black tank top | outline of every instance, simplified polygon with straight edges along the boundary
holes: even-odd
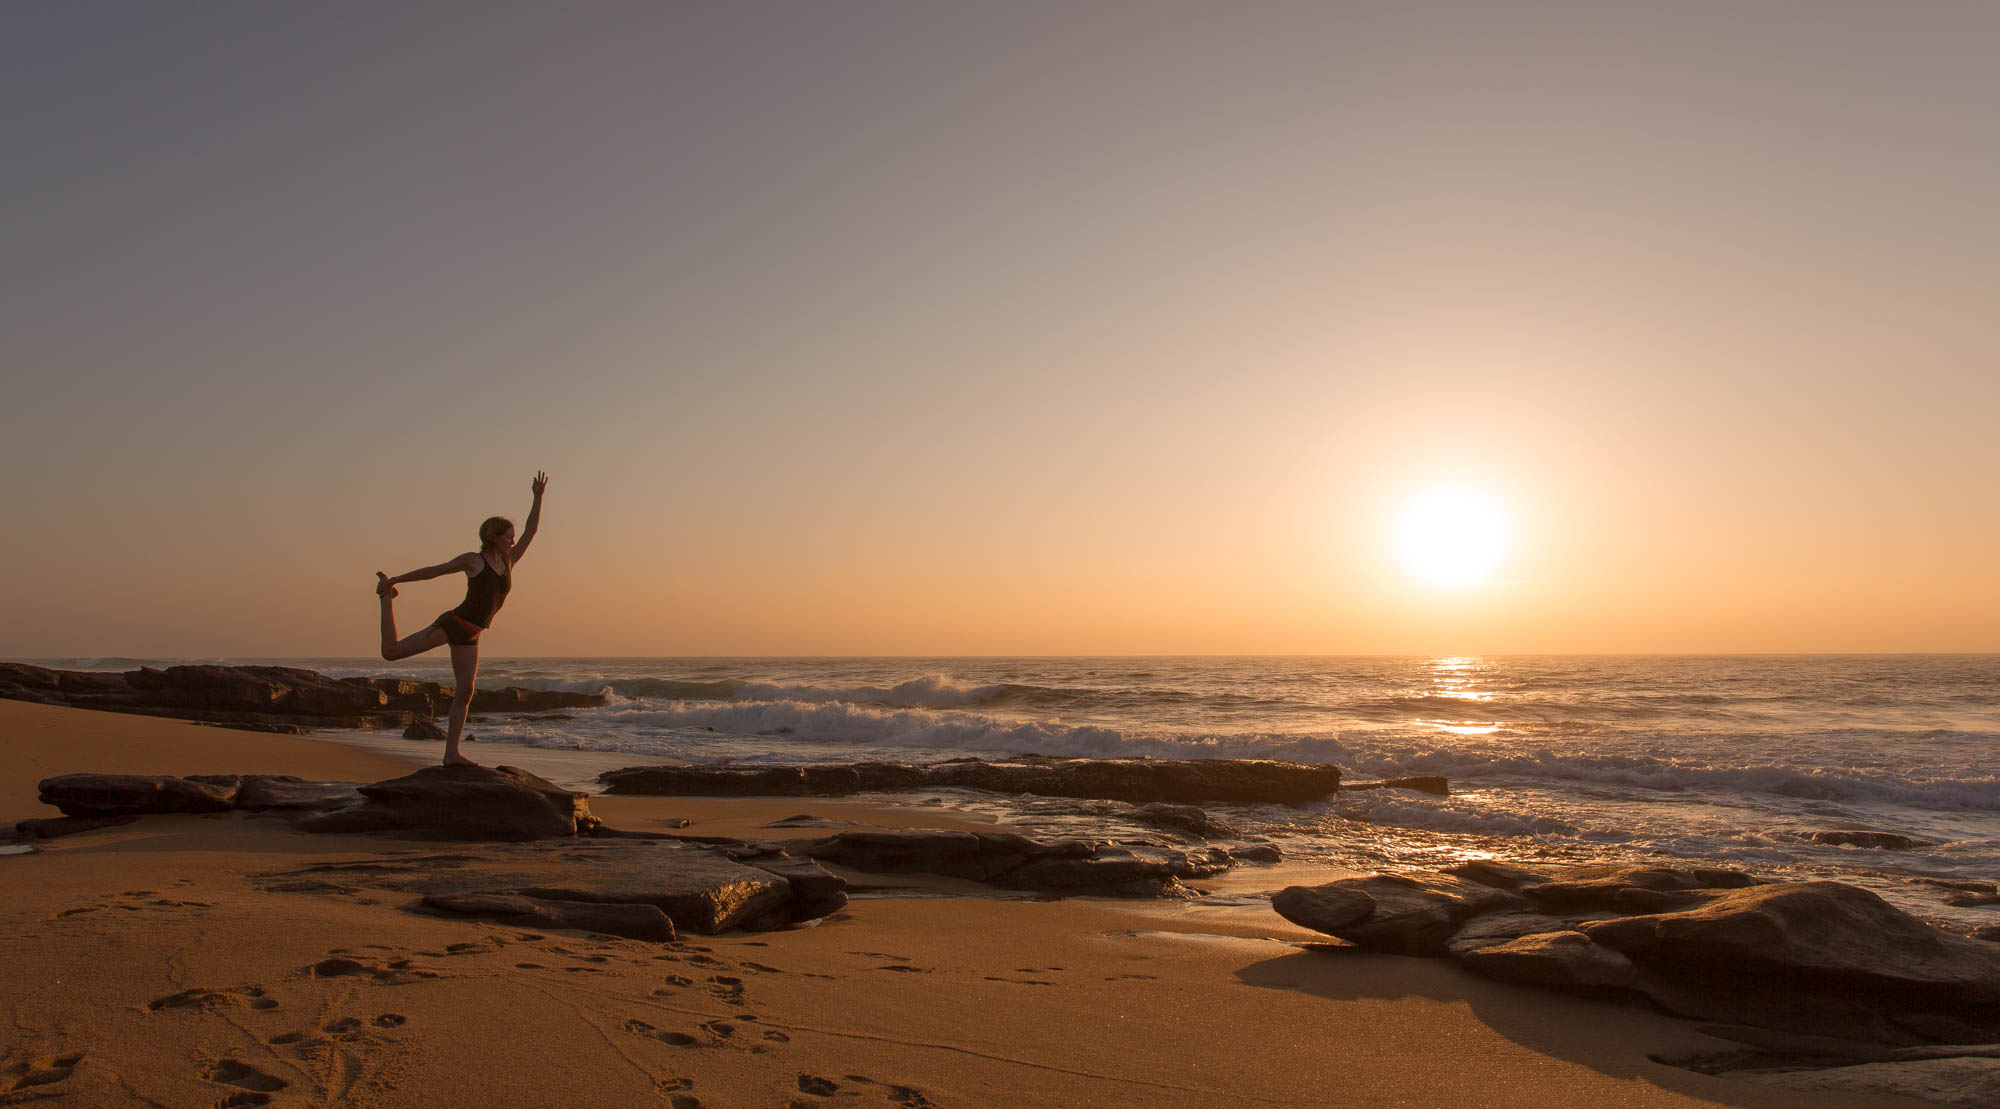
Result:
[[[468,579],[467,598],[453,611],[465,620],[482,628],[490,627],[492,618],[502,605],[511,587],[511,573],[495,573],[482,551],[480,571]]]

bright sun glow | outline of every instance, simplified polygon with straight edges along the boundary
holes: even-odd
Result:
[[[1462,586],[1483,582],[1497,569],[1508,548],[1509,533],[1504,515],[1497,501],[1478,493],[1459,489],[1439,489],[1424,494],[1406,505],[1397,526],[1396,547],[1406,567],[1420,579],[1435,585]]]

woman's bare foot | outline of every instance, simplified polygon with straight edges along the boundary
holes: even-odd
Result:
[[[465,766],[476,767],[481,765],[457,752],[451,752],[443,756],[442,763],[448,766]]]

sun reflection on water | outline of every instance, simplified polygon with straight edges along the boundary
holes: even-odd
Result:
[[[1430,659],[1427,667],[1431,686],[1422,692],[1424,696],[1478,703],[1491,702],[1496,694],[1490,689],[1480,688],[1480,672],[1483,668],[1483,660],[1475,656],[1447,656]],[[1492,734],[1501,728],[1500,722],[1488,720],[1420,718],[1416,724],[1453,734],[1471,736]]]

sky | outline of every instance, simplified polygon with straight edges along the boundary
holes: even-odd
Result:
[[[108,4],[67,0],[8,6],[0,39],[0,463],[9,479],[0,657],[365,657],[380,645],[373,581],[472,550],[481,518],[526,515],[534,471],[551,474],[542,529],[483,648],[491,656],[2000,651],[2000,314],[1999,6],[1986,3],[1058,3]],[[1474,580],[1441,584],[1418,573],[1398,522],[1442,493],[1488,505],[1505,535],[1437,530],[1435,543],[1504,549]],[[459,578],[405,585],[397,613],[407,634],[463,596]]]

